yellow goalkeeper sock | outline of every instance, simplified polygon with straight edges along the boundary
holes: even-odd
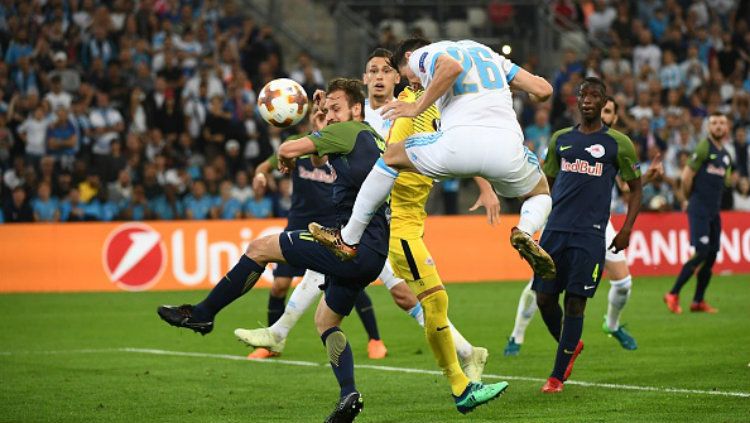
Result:
[[[453,395],[458,396],[462,394],[470,381],[463,372],[459,364],[447,316],[448,304],[448,296],[445,290],[441,289],[423,298],[421,302],[424,311],[425,325],[425,335],[439,366],[449,381]]]

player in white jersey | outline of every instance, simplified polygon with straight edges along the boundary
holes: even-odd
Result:
[[[542,174],[536,156],[523,146],[523,134],[513,109],[510,88],[526,91],[536,101],[546,101],[552,94],[552,87],[545,79],[531,74],[486,46],[470,40],[456,42],[446,41],[431,44],[423,38],[411,38],[401,42],[391,61],[413,86],[421,86],[426,90],[416,103],[393,101],[383,106],[382,113],[385,119],[417,116],[435,102],[441,112],[441,130],[431,134],[416,134],[404,142],[389,146],[383,158],[378,161],[360,189],[350,221],[341,230],[310,224],[310,230],[314,237],[344,259],[352,258],[357,252],[356,246],[375,209],[386,200],[399,171],[417,172],[435,179],[480,176],[488,180],[500,195],[523,199],[519,223],[511,232],[511,243],[538,274],[545,278],[552,278],[555,274],[554,263],[547,253],[534,242],[531,236],[542,227],[551,209],[551,201],[548,184]]]
[[[637,350],[637,343],[620,322],[620,315],[631,294],[632,282],[624,250],[617,252],[607,249],[605,257],[605,269],[609,277],[611,286],[608,296],[608,310],[602,326],[604,333],[616,339],[625,350]],[[522,291],[518,306],[514,327],[504,351],[505,356],[515,356],[519,354],[521,346],[524,341],[526,329],[537,310],[536,295],[531,288],[532,282],[531,280]],[[603,123],[612,128],[618,121],[618,106],[613,97],[608,97],[601,113]],[[663,173],[660,160],[655,160],[644,175],[643,180],[644,185],[654,179],[656,175]],[[605,235],[605,245],[611,245],[616,233],[610,219],[607,224]]]
[[[389,50],[381,48],[376,48],[368,58],[363,76],[363,81],[367,87],[367,97],[365,100],[365,121],[383,137],[386,141],[393,122],[382,117],[380,113],[382,107],[389,102],[396,100],[394,93],[395,87],[400,81],[400,76],[396,70],[390,66],[390,59],[392,54]]]

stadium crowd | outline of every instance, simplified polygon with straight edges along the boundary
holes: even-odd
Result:
[[[310,93],[326,83],[320,70],[306,53],[300,54],[289,73],[283,69],[282,50],[271,28],[244,17],[234,1],[200,0],[53,0],[28,2],[7,0],[0,3],[0,167],[2,172],[0,222],[174,219],[220,219],[285,216],[290,205],[291,183],[282,175],[267,188],[252,184],[252,171],[291,133],[263,124],[256,112],[256,90],[275,77],[292,77]],[[529,147],[541,154],[553,130],[576,123],[576,88],[584,76],[603,76],[619,106],[618,128],[631,135],[645,168],[657,153],[664,158],[666,177],[644,190],[644,206],[651,210],[680,210],[683,206],[678,176],[697,141],[706,136],[706,116],[717,109],[727,114],[732,128],[725,142],[737,168],[726,196],[725,209],[750,210],[750,183],[748,179],[748,143],[750,139],[750,16],[746,3],[729,0],[698,0],[584,1],[560,0],[549,3],[553,13],[600,42],[583,57],[573,49],[565,52],[558,73],[549,77],[556,91],[552,101],[537,106],[521,96],[514,97]],[[623,211],[627,193],[618,193],[613,212]],[[531,71],[538,67],[539,57],[527,57],[524,66]],[[459,184],[452,183],[450,192],[455,193]]]

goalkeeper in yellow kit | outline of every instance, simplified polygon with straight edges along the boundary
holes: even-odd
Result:
[[[431,179],[415,172],[400,172],[391,193],[391,216],[389,259],[397,276],[405,280],[422,305],[425,322],[425,335],[439,365],[449,380],[458,411],[464,413],[499,396],[509,385],[505,382],[486,385],[470,382],[459,364],[447,315],[448,297],[431,256],[423,240],[424,222],[427,215],[425,205],[433,184]],[[439,118],[438,109],[433,105],[415,118],[398,118],[391,129],[388,138],[388,143],[402,142],[412,134],[436,131]],[[500,210],[496,195],[487,181],[479,179],[481,195],[474,207],[486,206],[491,224],[497,217]],[[399,95],[399,101],[414,102],[423,93],[407,88]]]

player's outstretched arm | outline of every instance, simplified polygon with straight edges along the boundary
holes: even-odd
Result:
[[[270,178],[270,174],[274,167],[277,167],[278,163],[278,159],[273,155],[267,159],[256,167],[253,179],[253,184],[257,184],[261,185],[265,187],[267,185]]]
[[[279,167],[282,171],[287,171],[293,167],[294,160],[299,157],[304,155],[316,153],[317,149],[312,140],[306,136],[302,138],[288,141],[281,144],[278,151]]]
[[[520,67],[510,84],[511,88],[523,90],[531,95],[532,99],[541,102],[547,101],[553,95],[553,88],[549,82],[544,78],[533,74]]]
[[[487,219],[489,224],[492,225],[499,222],[500,218],[500,202],[490,182],[480,177],[474,177],[473,179],[479,188],[480,194],[477,200],[469,210],[469,211],[473,211],[481,207],[485,207]]]

